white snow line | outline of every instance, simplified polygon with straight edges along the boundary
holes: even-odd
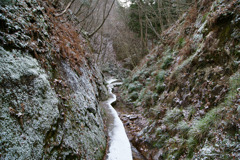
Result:
[[[113,82],[117,81],[117,79],[111,79],[107,81],[109,85],[108,86],[109,91],[111,96],[107,101],[108,108],[111,113],[111,114],[113,117],[113,121],[109,127],[109,140],[110,138],[109,145],[109,151],[107,160],[132,160],[132,155],[131,146],[129,140],[125,131],[124,125],[118,116],[118,114],[114,108],[110,105],[115,101],[116,101],[116,94],[115,96],[112,92],[112,89],[114,86]],[[117,85],[121,84],[119,83],[121,82],[117,83],[115,84]]]

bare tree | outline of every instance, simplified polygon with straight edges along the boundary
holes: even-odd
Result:
[[[98,32],[105,22],[109,15],[115,2],[115,0],[70,0],[63,0],[62,2],[65,7],[64,10],[59,13],[56,13],[55,16],[62,16],[69,10],[71,10],[72,15],[78,18],[73,19],[77,22],[74,23],[79,27],[80,32],[84,30],[84,31],[89,32],[85,35],[90,38],[91,37]],[[110,1],[112,1],[110,8],[109,5],[108,5]]]

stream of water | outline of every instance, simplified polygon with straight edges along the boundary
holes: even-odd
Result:
[[[109,95],[110,93],[110,98],[106,101],[102,103],[102,105],[104,108],[105,109],[108,121],[107,123],[108,127],[109,145],[109,149],[107,155],[107,160],[132,160],[132,155],[131,146],[128,138],[123,124],[118,115],[116,111],[112,106],[111,104],[115,101],[116,101],[116,95],[112,93],[112,88],[113,90],[114,85],[118,85],[122,84],[119,82],[115,82],[118,80],[116,79],[111,79],[107,81],[108,85]]]

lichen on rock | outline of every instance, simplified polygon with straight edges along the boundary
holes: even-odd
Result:
[[[1,130],[0,137],[2,159],[38,159],[42,158],[45,135],[46,133],[56,121],[59,116],[59,111],[57,107],[58,101],[55,92],[51,87],[46,74],[35,59],[28,55],[15,50],[7,51],[0,47],[0,73],[1,81],[0,79],[1,91],[1,119],[0,126]]]

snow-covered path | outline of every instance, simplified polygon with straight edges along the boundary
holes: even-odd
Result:
[[[107,101],[103,102],[102,106],[104,107],[108,118],[108,128],[109,144],[109,148],[107,156],[107,160],[132,160],[132,155],[131,146],[128,138],[125,131],[124,126],[118,115],[116,111],[111,105],[115,100],[116,102],[116,94],[115,96],[112,92],[112,87],[113,89],[114,85],[118,85],[122,83],[116,82],[114,82],[118,80],[116,79],[111,79],[107,81],[110,97]]]

